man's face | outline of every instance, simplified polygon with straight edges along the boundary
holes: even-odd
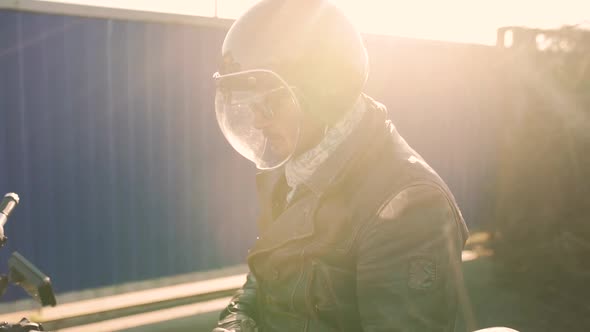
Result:
[[[262,132],[267,139],[272,153],[279,155],[288,155],[293,152],[297,144],[298,133],[300,120],[300,113],[290,97],[279,94],[269,94],[262,102],[251,105],[254,113],[254,127]]]
[[[280,166],[291,158],[309,149],[323,137],[324,127],[308,114],[297,101],[296,88],[291,87],[276,74],[270,71],[260,70],[223,75],[215,74],[217,89],[215,99],[215,110],[218,123],[225,137],[235,150],[250,161],[254,162],[259,169],[272,169]]]
[[[270,146],[271,152],[281,155],[297,155],[303,152],[319,142],[323,133],[322,126],[315,121],[304,112],[298,109],[291,96],[279,93],[269,95],[265,100],[263,104],[253,105],[254,113],[254,127],[262,131]]]

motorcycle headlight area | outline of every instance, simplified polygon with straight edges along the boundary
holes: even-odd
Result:
[[[292,157],[299,139],[300,129],[300,116],[301,110],[294,90],[276,73],[266,70],[252,70],[222,75],[215,73],[214,78],[216,85],[215,107],[217,120],[220,128],[226,139],[235,150],[243,156],[254,163],[258,169],[266,170],[280,167]]]

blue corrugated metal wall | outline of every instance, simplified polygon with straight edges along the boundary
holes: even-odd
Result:
[[[222,28],[134,22],[5,11],[0,11],[0,192],[16,191],[23,201],[5,228],[11,242],[1,254],[0,262],[4,262],[11,251],[18,250],[51,276],[57,291],[61,292],[208,269],[242,262],[255,236],[254,169],[231,150],[219,133],[214,117],[211,75],[215,70],[221,43],[225,32]],[[490,55],[489,48],[450,47],[445,44],[422,43],[381,37],[367,37],[367,43],[372,59],[372,74],[368,91],[388,106],[399,129],[416,149],[422,153],[451,185],[471,225],[484,221],[492,200],[495,130],[488,118],[497,105],[489,102],[495,97],[494,80],[484,78],[491,71],[479,69]],[[449,66],[457,72],[450,74],[438,71]]]
[[[255,169],[234,154],[217,130],[212,104],[213,86],[211,80],[224,32],[214,28],[129,22],[2,11],[0,18],[0,192],[16,191],[23,200],[6,227],[10,245],[2,252],[1,261],[5,262],[9,252],[17,249],[52,277],[58,292],[208,269],[242,262],[256,232],[253,226],[256,211],[252,176]]]

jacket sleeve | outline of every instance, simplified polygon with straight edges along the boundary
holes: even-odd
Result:
[[[357,295],[362,327],[364,332],[392,331],[453,332],[457,310],[457,290],[462,287],[461,254],[466,230],[459,212],[454,210],[446,194],[438,187],[424,184],[407,188],[397,195],[382,208],[377,218],[368,223],[359,235],[357,263]]]
[[[257,288],[257,283],[254,275],[250,272],[247,276],[245,284],[235,293],[227,307],[221,312],[217,326],[218,327],[212,331],[225,331],[248,332],[256,330],[257,308],[257,302],[256,298]]]

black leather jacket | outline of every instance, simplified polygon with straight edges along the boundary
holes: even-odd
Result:
[[[229,330],[249,331],[255,323],[259,331],[362,331],[366,332],[387,331],[453,331],[458,307],[457,291],[462,287],[461,252],[467,236],[467,229],[452,194],[442,180],[404,140],[386,118],[385,109],[367,97],[370,108],[357,128],[325,163],[316,171],[304,190],[298,193],[288,206],[284,206],[286,187],[283,169],[258,174],[257,180],[261,211],[259,222],[260,236],[248,256],[250,271],[247,281],[221,315],[220,326],[235,326]]]

